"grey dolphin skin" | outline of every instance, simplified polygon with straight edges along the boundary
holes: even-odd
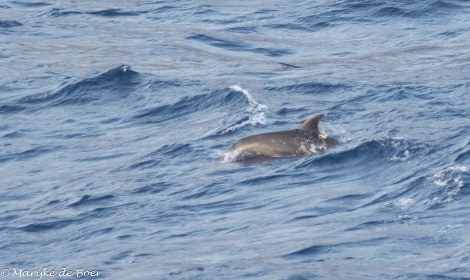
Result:
[[[237,142],[228,149],[228,153],[233,153],[235,156],[234,161],[258,159],[265,160],[275,158],[298,157],[323,151],[327,149],[341,144],[340,142],[319,132],[318,128],[318,124],[324,114],[319,114],[309,119],[296,129],[286,131],[272,132],[254,135],[243,138]]]

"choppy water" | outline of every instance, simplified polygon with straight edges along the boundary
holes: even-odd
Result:
[[[100,271],[84,279],[470,279],[470,78],[470,2],[462,1],[163,1],[5,1],[0,4],[0,263],[3,279],[35,279],[44,268],[57,274],[41,279],[78,279],[79,269]],[[240,138],[260,132],[291,129],[317,113],[325,114],[319,129],[346,144],[321,154],[249,165],[219,161],[228,147]],[[68,277],[58,275],[63,269],[74,273]]]

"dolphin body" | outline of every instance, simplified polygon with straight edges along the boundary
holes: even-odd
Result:
[[[296,129],[286,131],[272,132],[254,135],[243,138],[237,142],[228,149],[228,153],[234,156],[234,161],[247,160],[267,160],[277,158],[298,157],[310,154],[321,152],[327,149],[341,144],[340,142],[319,132],[318,128],[318,124],[324,114],[319,114],[309,119]]]

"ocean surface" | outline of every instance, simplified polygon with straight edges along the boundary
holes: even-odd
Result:
[[[469,0],[377,1],[261,1],[179,1],[125,0],[109,1],[5,0],[0,3],[0,279],[447,279],[470,279],[470,4]],[[294,129],[313,115],[324,114],[319,130],[344,143],[320,154],[248,164],[227,160],[226,150],[239,139],[257,133]]]

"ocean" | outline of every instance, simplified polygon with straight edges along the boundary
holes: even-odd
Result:
[[[0,279],[286,279],[470,279],[470,2],[466,0],[332,1],[154,1],[150,0],[112,1],[5,0],[0,7]],[[324,152],[299,158],[277,159],[249,164],[227,160],[226,150],[239,139],[253,134],[293,129],[316,114],[324,114],[319,131],[344,143]]]

